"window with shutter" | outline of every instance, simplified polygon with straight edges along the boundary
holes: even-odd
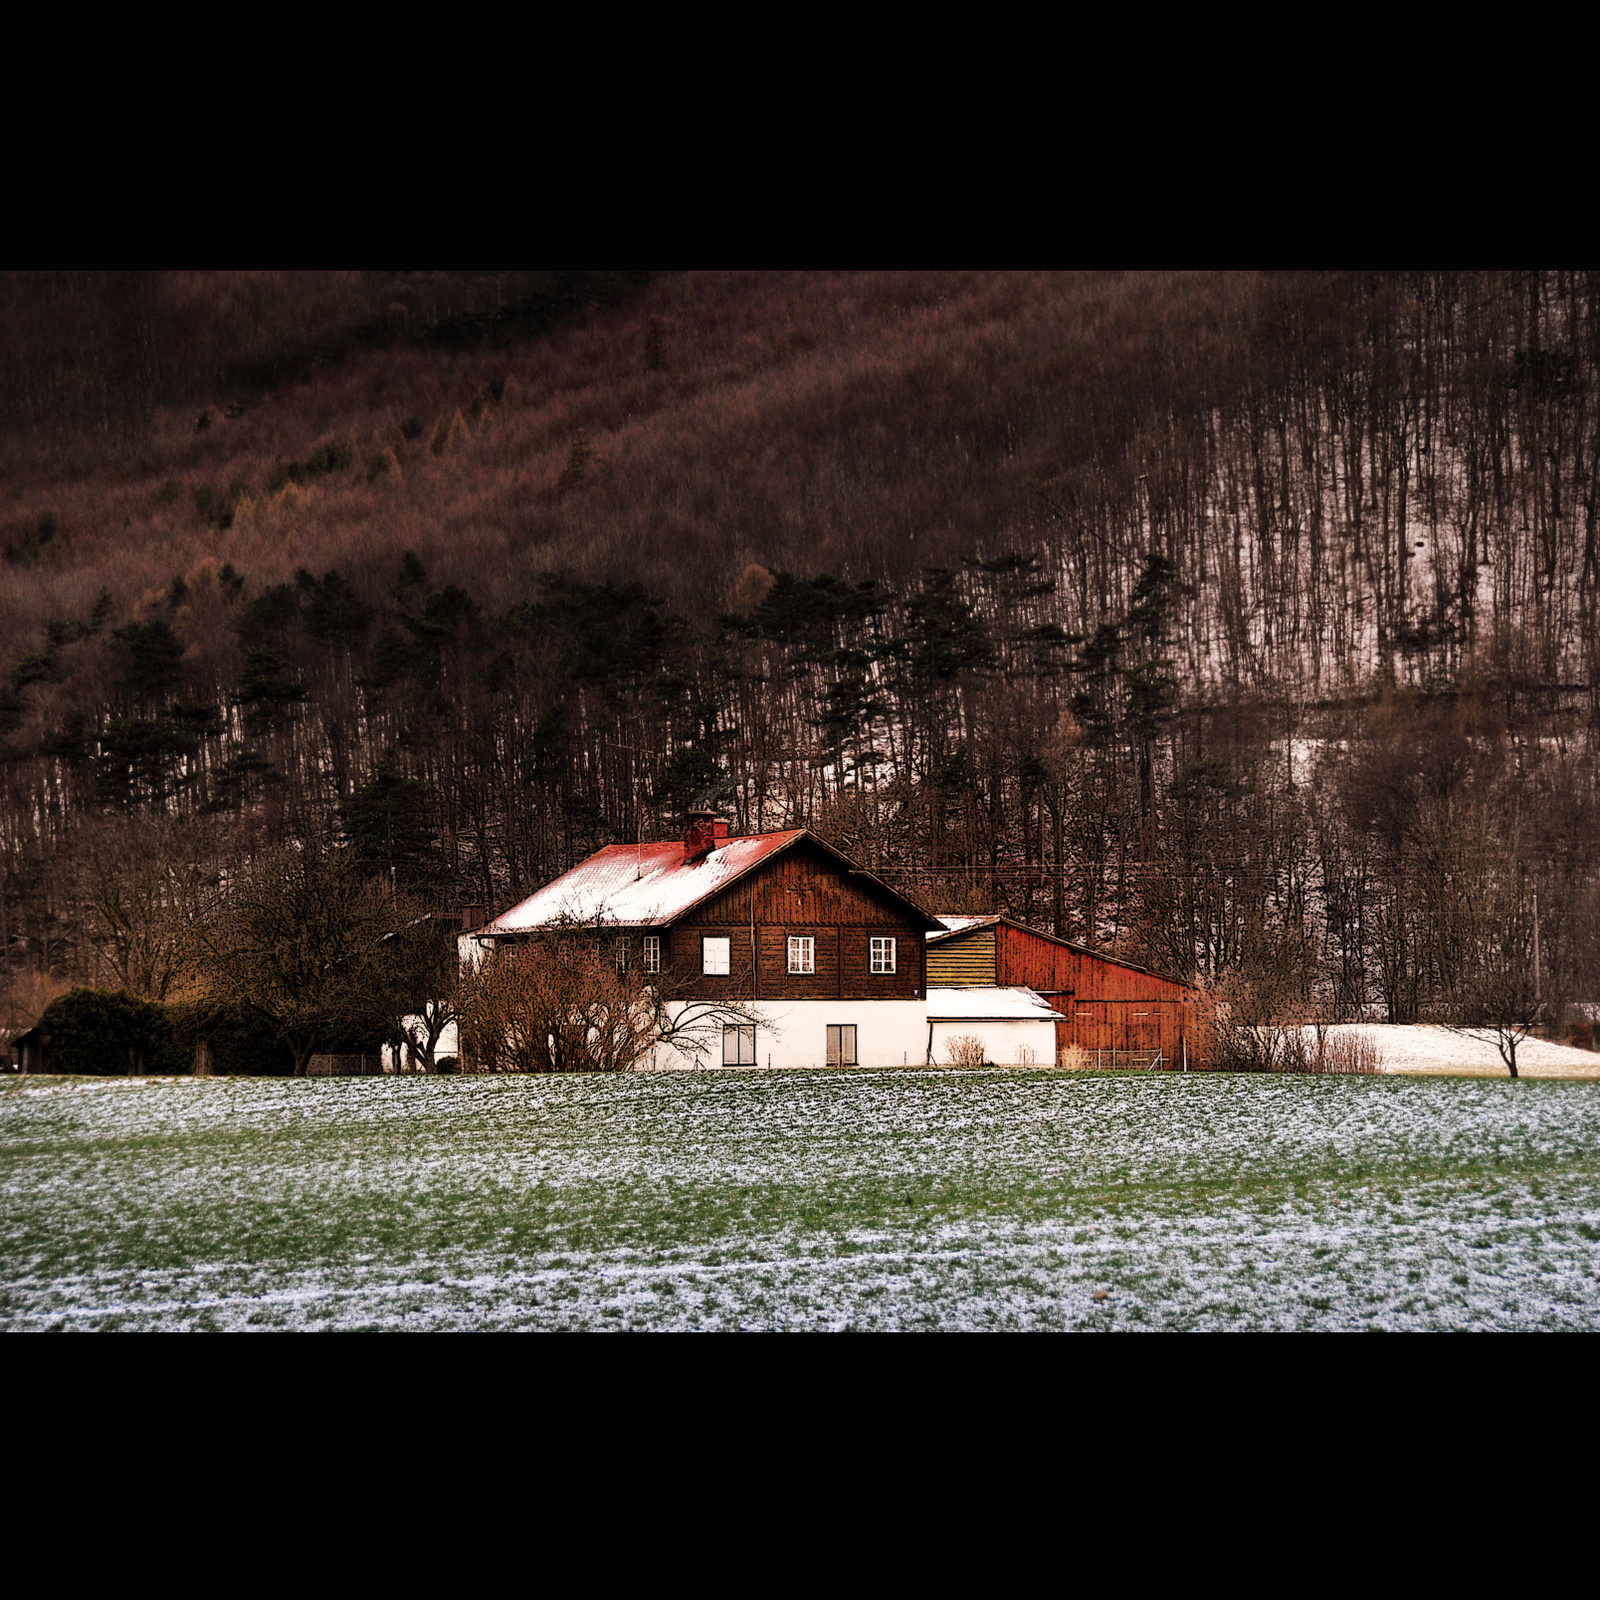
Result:
[[[723,1032],[723,1064],[727,1066],[754,1065],[756,1060],[755,1049],[755,1026],[751,1024],[724,1025]]]
[[[857,1065],[857,1025],[826,1025],[827,1064],[844,1066]]]

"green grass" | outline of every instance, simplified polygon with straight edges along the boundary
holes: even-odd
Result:
[[[1483,1080],[815,1072],[525,1079],[7,1081],[0,1097],[0,1327],[1600,1327],[1600,1095],[1591,1084]]]

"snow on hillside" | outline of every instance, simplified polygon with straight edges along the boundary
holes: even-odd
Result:
[[[1436,1025],[1391,1025],[1366,1023],[1332,1026],[1329,1035],[1360,1036],[1374,1045],[1380,1053],[1380,1071],[1401,1074],[1451,1074],[1505,1076],[1508,1072],[1497,1048],[1492,1030],[1472,1030],[1469,1035]],[[1529,1037],[1520,1043],[1516,1052],[1519,1075],[1530,1077],[1600,1079],[1600,1054]]]

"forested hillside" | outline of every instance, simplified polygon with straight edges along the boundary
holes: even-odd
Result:
[[[1600,275],[1533,273],[1420,275],[492,274],[9,276],[4,281],[0,848],[7,980],[157,981],[130,966],[132,906],[170,905],[278,841],[321,841],[440,901],[505,904],[605,842],[673,832],[690,797],[715,791],[738,829],[809,824],[938,909],[999,909],[1129,957],[1333,1014],[1444,1015],[1493,972],[1527,967],[1537,927],[1541,1000],[1600,998],[1595,772],[1600,646]]]

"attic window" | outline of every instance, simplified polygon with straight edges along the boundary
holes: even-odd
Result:
[[[815,974],[815,938],[811,936],[789,936],[787,942],[788,957],[786,970],[791,974]]]
[[[707,975],[729,975],[731,970],[731,940],[729,936],[702,936],[702,974]]]

